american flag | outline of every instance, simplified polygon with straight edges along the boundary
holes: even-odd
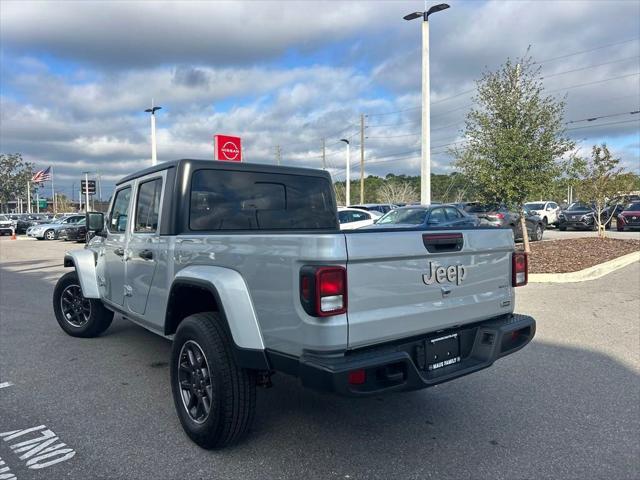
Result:
[[[31,182],[36,183],[40,183],[51,180],[51,166],[46,169],[37,171],[33,176],[31,180]]]

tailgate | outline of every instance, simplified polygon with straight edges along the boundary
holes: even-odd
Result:
[[[511,284],[511,255],[514,249],[513,234],[510,229],[478,229],[457,231],[398,231],[345,233],[348,257],[347,270],[348,294],[348,347],[353,348],[426,333],[483,320],[514,311],[513,290]]]

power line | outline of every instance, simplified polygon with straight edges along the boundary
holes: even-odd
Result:
[[[549,91],[546,93],[554,93],[560,91],[567,91],[572,89],[581,87],[595,84],[602,83],[628,77],[640,75],[640,72],[630,74],[622,75],[618,76],[586,83],[574,85],[571,86]]]
[[[638,111],[624,112],[618,113],[598,116],[586,118],[584,119],[574,120],[566,122],[567,125],[570,124],[582,122],[586,121],[589,122],[605,118],[609,118],[614,117],[626,115],[631,115],[640,113],[640,110],[636,110]]]
[[[581,129],[594,128],[620,124],[633,123],[639,122],[640,124],[640,119],[635,119],[631,120],[613,122],[610,122],[602,124],[590,125],[579,127],[575,127],[567,129],[566,130],[568,131]]]
[[[548,62],[573,56],[585,53],[587,53],[614,46],[632,42],[640,40],[640,37],[635,37],[635,38],[622,41],[601,46],[593,48],[564,55],[550,58],[541,61],[533,62],[534,65],[538,64],[542,64]]]
[[[554,77],[565,74],[589,69],[611,64],[624,62],[633,59],[638,59],[638,56],[632,56],[630,57],[626,57],[622,59],[606,62],[601,63],[579,68],[564,71],[542,76],[542,79],[546,79]]]

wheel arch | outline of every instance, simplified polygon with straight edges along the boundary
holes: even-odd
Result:
[[[64,267],[74,267],[79,279],[82,292],[84,297],[98,299],[100,298],[96,270],[96,261],[95,252],[87,249],[66,252],[64,258]]]
[[[180,271],[172,283],[168,297],[164,326],[164,334],[168,336],[175,333],[180,323],[190,315],[207,311],[213,311],[219,314],[224,327],[228,332],[233,342],[232,348],[236,360],[241,367],[268,371],[269,366],[259,325],[245,284],[238,272],[220,267],[192,266]],[[238,288],[241,284],[245,289]]]

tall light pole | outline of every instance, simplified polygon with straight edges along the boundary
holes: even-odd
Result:
[[[155,113],[155,112],[163,107],[158,106],[154,106],[152,98],[152,104],[151,108],[145,110],[145,112],[150,113],[151,121],[151,137],[152,159],[152,165],[157,165],[156,138]]]
[[[349,206],[351,202],[350,201],[350,143],[348,139],[343,138],[339,141],[346,143],[346,183],[345,202],[345,206]]]
[[[421,190],[420,192],[421,204],[431,204],[431,188],[430,175],[431,171],[430,158],[430,89],[429,66],[429,28],[428,17],[432,14],[449,8],[448,4],[443,3],[430,7],[427,11],[421,12],[414,12],[403,17],[407,21],[413,20],[419,18],[423,18],[422,29],[422,130],[421,153]]]

